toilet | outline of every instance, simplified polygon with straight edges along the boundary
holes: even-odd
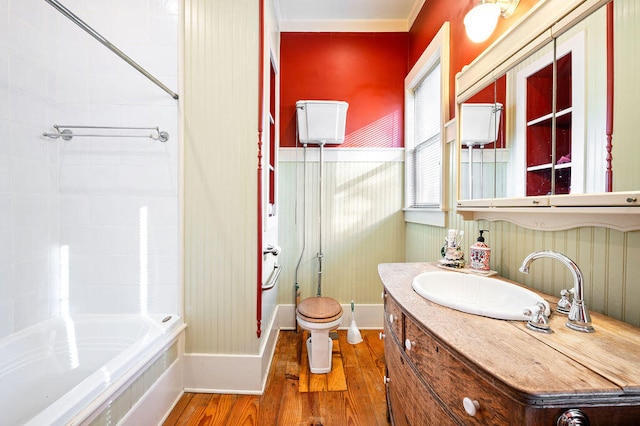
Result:
[[[338,328],[341,323],[343,314],[343,310],[338,301],[331,297],[310,297],[303,300],[299,303],[296,312],[296,318],[299,326],[303,329],[309,331],[311,336],[306,341],[309,364],[311,373],[318,374],[322,374],[330,372],[332,367],[332,341],[329,336],[329,332]]]
[[[322,374],[330,372],[332,367],[332,341],[329,336],[329,332],[338,328],[342,321],[343,309],[339,302],[333,298],[321,296],[322,258],[322,184],[323,154],[324,146],[328,144],[342,144],[345,138],[347,102],[341,101],[311,100],[298,100],[296,104],[296,131],[299,142],[303,144],[306,164],[307,144],[318,145],[319,153],[318,182],[319,208],[318,232],[319,236],[317,296],[307,298],[298,303],[296,311],[296,319],[299,326],[310,333],[310,337],[306,341],[310,370],[313,374]],[[306,202],[306,190],[303,194],[303,206]],[[300,259],[305,251],[303,247]],[[297,267],[296,269],[296,284],[297,282]]]

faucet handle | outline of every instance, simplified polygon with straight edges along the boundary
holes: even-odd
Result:
[[[574,289],[562,289],[560,292],[561,297],[557,305],[556,312],[561,314],[568,315],[570,311],[572,302],[569,300],[569,296],[573,297],[574,293]]]
[[[263,248],[263,255],[271,254],[275,256],[277,256],[280,254],[281,250],[282,249],[278,246],[275,246],[271,244],[268,244],[267,246]]]
[[[554,332],[550,327],[549,318],[546,314],[547,306],[542,302],[538,302],[535,307],[528,308],[523,311],[523,314],[530,317],[526,325],[526,327],[534,331],[548,334]]]

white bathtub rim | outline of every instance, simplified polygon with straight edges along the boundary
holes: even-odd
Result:
[[[107,406],[131,386],[135,380],[139,378],[146,370],[151,365],[158,359],[174,344],[178,341],[180,335],[187,326],[184,322],[179,328],[172,332],[168,339],[163,339],[164,344],[154,345],[153,350],[149,350],[149,355],[142,358],[127,371],[127,373],[108,387],[95,399],[68,422],[67,425],[83,425],[88,424],[100,415]],[[173,367],[179,360],[176,360],[168,366],[168,369]]]
[[[121,354],[109,362],[115,362],[119,376],[110,384],[105,387],[95,388],[84,380],[74,387],[70,389],[62,396],[26,422],[24,426],[50,424],[52,419],[63,420],[70,425],[78,424],[85,419],[102,404],[111,397],[110,393],[116,390],[126,382],[136,372],[136,368],[141,368],[166,345],[168,340],[174,340],[186,326],[179,315],[171,314],[172,322],[180,321],[180,325],[172,325],[176,329],[169,328],[158,337],[156,343],[145,351],[145,356],[137,359],[131,367],[127,367],[120,358]],[[76,413],[78,406],[72,393],[76,395],[79,391],[88,397],[92,397],[92,401]],[[78,318],[89,316],[93,318],[105,317],[106,319],[114,315],[77,315]],[[151,315],[150,318],[161,319],[166,316],[160,315]],[[56,322],[60,317],[55,317],[45,322]],[[26,333],[36,325],[15,334]],[[138,317],[142,316],[133,314],[123,316]],[[139,347],[143,342],[135,342],[135,346]],[[170,330],[169,334],[161,336]]]
[[[172,345],[178,340],[180,334],[187,327],[183,322],[180,326],[159,342],[147,350],[144,357],[139,358],[130,368],[115,381],[101,392],[100,395],[95,398],[71,419],[67,424],[70,425],[84,424],[89,420],[98,416],[109,403],[123,392],[136,379]]]

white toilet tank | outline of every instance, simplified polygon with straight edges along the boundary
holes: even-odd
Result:
[[[461,106],[461,142],[466,145],[483,145],[497,141],[502,108],[502,103],[463,103]]]
[[[300,142],[314,144],[339,144],[344,143],[346,119],[346,114],[348,107],[348,103],[343,101],[298,100],[296,103],[297,128]]]

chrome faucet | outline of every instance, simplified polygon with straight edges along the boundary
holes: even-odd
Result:
[[[534,252],[528,255],[524,260],[519,270],[528,275],[530,264],[535,260],[541,258],[546,257],[558,260],[570,269],[574,279],[573,298],[568,315],[567,327],[578,331],[591,333],[595,331],[592,325],[589,313],[584,302],[584,286],[582,273],[574,261],[562,254],[554,251],[546,250]]]

